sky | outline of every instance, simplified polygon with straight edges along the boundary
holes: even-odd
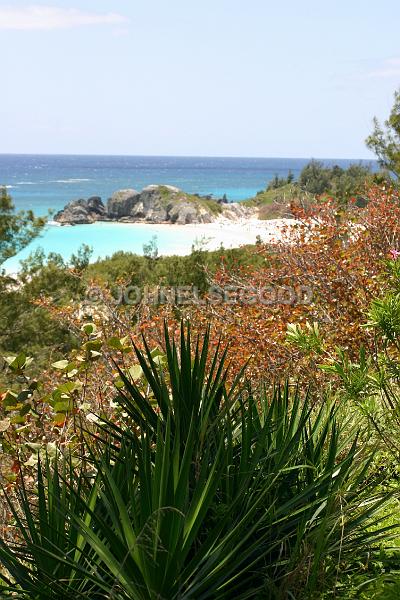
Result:
[[[372,129],[372,117],[386,118],[392,104],[394,90],[400,86],[400,3],[396,0],[381,0],[379,5],[360,0],[336,0],[330,3],[313,0],[131,0],[72,0],[42,1],[0,0],[0,153],[117,154],[137,155],[372,158],[363,141]]]

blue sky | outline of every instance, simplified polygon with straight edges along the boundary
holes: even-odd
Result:
[[[400,44],[399,40],[400,4],[397,0],[382,0],[378,5],[359,0],[338,0],[330,3],[312,0],[201,0],[69,0],[26,2],[18,0],[0,0],[0,68],[2,87],[0,98],[0,153],[75,153],[151,155],[331,157],[367,158],[371,156],[363,144],[374,115],[384,119],[391,107],[394,90],[400,85]]]

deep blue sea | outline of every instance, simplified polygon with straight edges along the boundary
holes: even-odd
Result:
[[[31,155],[0,155],[0,186],[6,185],[17,209],[31,209],[38,215],[46,214],[49,210],[58,211],[72,199],[99,196],[105,201],[118,189],[131,188],[139,190],[150,184],[171,184],[191,193],[210,194],[217,198],[226,194],[229,201],[236,201],[253,196],[257,191],[265,188],[267,183],[276,175],[286,176],[290,169],[297,176],[310,159],[270,158],[231,158],[111,156]],[[141,253],[143,245],[148,239],[142,228],[133,236],[131,227],[123,233],[119,224],[95,224],[73,228],[49,226],[40,239],[35,241],[17,257],[8,262],[7,268],[15,270],[19,259],[25,257],[38,246],[42,246],[46,252],[51,251],[60,252],[66,259],[84,242],[92,246],[94,258],[107,255],[120,249]],[[181,240],[176,240],[176,232],[170,234],[164,226],[158,236],[160,252],[167,253],[181,241],[190,252],[191,242],[182,228]],[[323,159],[326,165],[337,164],[344,167],[357,160]]]

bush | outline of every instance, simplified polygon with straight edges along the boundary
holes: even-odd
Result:
[[[3,539],[0,544],[0,558],[9,575],[2,573],[2,597],[42,600],[115,598],[119,600],[208,599],[283,598],[300,590],[308,597],[324,580],[335,574],[346,559],[366,560],[372,541],[376,547],[386,532],[377,525],[371,530],[375,514],[387,500],[376,493],[375,484],[364,485],[370,460],[359,457],[356,434],[346,436],[336,421],[336,408],[327,406],[314,408],[311,396],[292,386],[277,387],[271,396],[265,392],[255,395],[242,374],[229,386],[227,380],[226,352],[219,347],[211,353],[209,333],[193,344],[189,331],[182,328],[179,343],[171,340],[165,328],[165,352],[135,349],[139,366],[132,371],[119,370],[116,419],[110,420],[100,416],[96,434],[81,431],[81,454],[64,453],[38,461],[37,492],[30,495],[21,480],[19,509],[9,496],[9,507],[17,527],[13,543]]]

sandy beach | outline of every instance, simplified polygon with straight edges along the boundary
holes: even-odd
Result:
[[[221,247],[232,248],[250,244],[255,244],[258,238],[267,243],[279,242],[288,236],[288,232],[297,222],[293,219],[258,220],[255,216],[232,221],[227,219],[221,219],[208,224],[189,224],[185,225],[140,223],[104,222],[100,221],[90,225],[61,226],[50,222],[42,234],[20,253],[3,264],[7,273],[17,273],[20,269],[20,260],[26,259],[30,253],[41,248],[46,256],[50,252],[58,253],[67,261],[84,243],[92,249],[92,261],[108,257],[119,251],[128,252],[142,255],[145,246],[154,239],[159,256],[176,255],[189,255],[193,247],[208,250],[214,250]]]
[[[159,255],[184,255],[189,253],[189,248],[182,244],[182,237],[186,240],[190,239],[193,244],[203,247],[207,250],[215,250],[222,246],[226,248],[233,248],[249,244],[255,244],[258,238],[264,243],[275,243],[287,239],[289,230],[297,224],[297,220],[284,218],[265,220],[255,218],[244,218],[234,221],[226,219],[220,219],[208,224],[191,224],[181,225],[171,224],[133,223],[113,222],[114,227],[127,229],[131,228],[133,233],[139,230],[148,235],[149,239],[165,234],[176,237],[176,244],[172,243],[166,252],[159,248]]]
[[[275,243],[283,240],[287,238],[288,232],[297,222],[293,219],[282,219],[261,220],[255,218],[244,218],[234,222],[229,221],[225,219],[209,224],[197,224],[183,226],[192,229],[196,232],[198,236],[210,239],[208,246],[209,249],[214,249],[222,245],[227,248],[236,247],[247,244],[254,244],[259,237],[264,243]]]

